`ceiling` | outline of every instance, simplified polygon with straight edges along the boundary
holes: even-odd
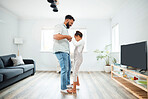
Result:
[[[93,18],[97,18],[102,19],[107,18],[111,18],[128,0],[59,0],[60,5],[59,3],[58,7],[59,11],[57,12],[53,12],[51,6],[50,8],[50,4],[46,1],[48,0],[0,0],[0,6],[10,11],[15,14],[21,18],[52,18],[63,17],[68,14],[70,14],[77,18],[88,18],[86,19]]]

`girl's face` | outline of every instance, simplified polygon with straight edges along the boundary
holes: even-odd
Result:
[[[78,41],[82,39],[79,35],[78,36],[74,36],[76,41]]]

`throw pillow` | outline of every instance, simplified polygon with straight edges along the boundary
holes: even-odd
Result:
[[[22,65],[24,64],[23,60],[21,56],[17,56],[14,58],[15,57],[11,57],[11,59],[13,62],[13,66]]]

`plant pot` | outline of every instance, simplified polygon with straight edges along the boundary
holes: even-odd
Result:
[[[105,66],[104,69],[105,67],[105,72],[109,73],[110,71],[111,73],[111,66]]]

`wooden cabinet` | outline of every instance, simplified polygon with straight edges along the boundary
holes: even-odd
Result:
[[[148,99],[148,76],[144,74],[142,74],[136,71],[137,70],[132,70],[125,68],[119,66],[111,65],[111,78],[126,89],[134,95],[140,99]]]

